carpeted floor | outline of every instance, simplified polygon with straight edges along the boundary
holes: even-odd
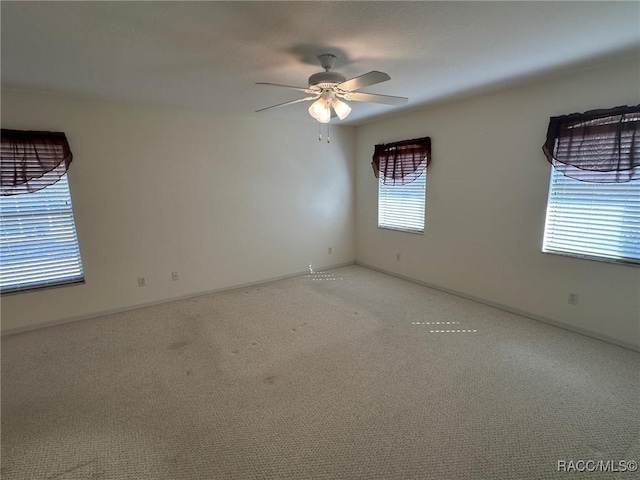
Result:
[[[398,479],[529,479],[572,478],[571,474],[557,472],[558,460],[640,460],[640,357],[638,353],[357,266],[353,266],[44,329],[2,338],[2,479]],[[572,474],[577,478],[639,478],[631,473]]]

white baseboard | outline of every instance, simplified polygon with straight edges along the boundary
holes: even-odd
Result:
[[[201,296],[264,284],[279,280],[295,277],[308,274],[309,270],[293,273],[252,282],[234,285],[227,287],[199,292],[138,304],[112,309],[56,320],[25,326],[6,329],[1,332],[2,337],[9,336],[48,327],[75,322],[137,309]],[[325,270],[347,266],[356,264],[354,261],[322,267],[318,267],[319,270]]]
[[[530,312],[525,311],[502,304],[481,298],[458,291],[437,285],[373,266],[357,261],[356,265],[383,273],[447,293],[471,300],[512,313],[561,328],[612,344],[635,351],[640,352],[640,345],[622,341],[575,325],[541,316]]]

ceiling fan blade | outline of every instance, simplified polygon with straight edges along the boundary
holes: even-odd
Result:
[[[384,82],[390,80],[389,75],[383,72],[376,71],[372,71],[365,74],[352,78],[341,83],[336,86],[343,90],[351,91],[360,89],[369,86]]]
[[[305,101],[315,100],[315,99],[319,98],[319,95],[315,96],[312,96],[299,99],[286,102],[268,107],[257,110],[256,109],[256,113],[259,112],[270,109],[278,107],[286,106]]]
[[[256,85],[263,85],[281,87],[287,88],[295,90],[302,91],[306,93],[314,93],[315,91],[308,88],[285,85],[272,83],[260,82],[256,82]]]
[[[346,100],[375,103],[390,105],[400,105],[405,104],[409,101],[407,97],[402,97],[385,95],[365,93],[354,92],[348,94],[344,97]]]

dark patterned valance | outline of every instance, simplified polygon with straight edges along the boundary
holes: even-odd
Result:
[[[625,182],[640,178],[640,105],[630,107],[624,106],[603,110],[596,110],[551,118],[543,151],[549,162],[566,176],[589,182]]]
[[[25,131],[2,129],[1,134],[0,163],[0,183],[2,195],[11,195],[34,192],[57,182],[66,172],[72,160],[72,155],[65,134],[57,132]]]
[[[384,185],[403,185],[411,182],[420,176],[420,175],[430,162],[431,158],[431,141],[430,137],[418,138],[420,139],[406,140],[393,143],[376,145],[373,157],[372,165],[376,178],[382,176]]]

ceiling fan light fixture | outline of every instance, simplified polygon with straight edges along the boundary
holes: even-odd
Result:
[[[317,119],[323,113],[326,108],[326,101],[321,98],[312,103],[309,108],[309,112],[311,116]]]
[[[332,100],[332,106],[336,114],[339,118],[341,120],[345,119],[350,113],[352,109],[348,104],[337,99]]]
[[[321,123],[330,123],[331,113],[329,102],[324,98],[320,98],[311,105],[308,110],[310,115],[315,119]]]

